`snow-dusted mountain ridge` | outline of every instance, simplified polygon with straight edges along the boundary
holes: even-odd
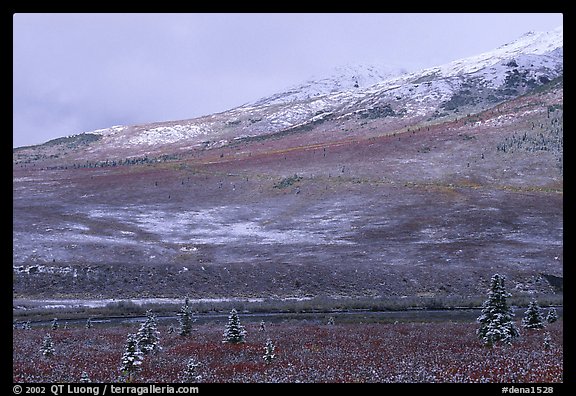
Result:
[[[331,72],[323,76],[316,76],[301,84],[296,85],[287,89],[286,91],[278,93],[266,98],[262,98],[248,106],[253,106],[277,104],[287,104],[304,100],[308,100],[320,96],[351,90],[357,90],[364,89],[378,83],[407,73],[406,69],[396,67],[392,67],[384,64],[372,64],[368,65],[360,64],[349,64],[333,68]]]
[[[424,70],[423,74],[438,72],[445,77],[459,75],[476,72],[484,68],[492,66],[506,60],[533,55],[549,55],[555,58],[554,51],[563,48],[563,27],[561,26],[549,32],[530,32],[526,33],[516,40],[510,43],[501,46],[494,50],[470,57],[454,61],[444,65]],[[560,57],[562,57],[562,52],[559,53]]]
[[[87,144],[83,155],[90,157],[131,156],[147,155],[151,153],[180,153],[196,149],[206,149],[234,144],[241,140],[295,131],[304,126],[315,127],[322,124],[333,133],[357,129],[358,124],[378,121],[378,128],[393,130],[401,124],[405,125],[438,119],[459,112],[473,113],[525,93],[563,75],[563,27],[548,32],[528,32],[514,41],[487,52],[416,72],[409,73],[404,70],[382,66],[348,66],[337,69],[329,76],[311,80],[282,92],[224,112],[193,119],[131,126],[118,126],[84,133],[97,136]],[[333,135],[333,139],[339,139],[340,135]]]

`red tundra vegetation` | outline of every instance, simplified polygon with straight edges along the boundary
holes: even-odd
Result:
[[[198,324],[190,336],[184,337],[168,330],[168,325],[159,325],[161,350],[156,353],[145,355],[141,370],[131,377],[134,382],[170,383],[189,381],[190,377],[185,374],[187,363],[192,357],[199,364],[194,373],[195,382],[315,382],[481,382],[554,383],[563,381],[563,334],[562,321],[550,324],[543,330],[521,330],[521,336],[510,345],[483,346],[476,335],[477,323],[364,323],[328,325],[301,321],[267,324],[262,332],[257,323],[248,323],[246,342],[242,344],[222,343],[224,324]],[[126,381],[119,369],[127,334],[136,332],[136,325],[96,325],[89,329],[82,327],[52,330],[48,328],[14,329],[13,348],[13,382],[78,382],[84,371],[92,382],[119,382]],[[46,357],[39,351],[46,333],[51,334],[55,351],[54,356]],[[267,339],[274,343],[276,357],[270,364],[263,360]]]

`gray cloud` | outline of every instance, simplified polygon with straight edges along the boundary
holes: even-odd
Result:
[[[13,146],[37,144],[53,138],[116,125],[190,118],[225,110],[266,96],[341,64],[378,62],[411,68],[427,67],[489,50],[514,39],[529,30],[550,30],[562,24],[562,14],[384,14],[15,14],[14,19],[13,85],[14,119]]]

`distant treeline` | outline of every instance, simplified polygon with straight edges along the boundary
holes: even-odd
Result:
[[[43,169],[52,170],[79,169],[84,168],[101,168],[108,167],[125,166],[141,164],[150,164],[181,159],[182,156],[170,154],[171,155],[163,155],[155,157],[150,157],[146,156],[112,160],[92,161],[87,161],[83,163],[63,164],[64,165],[47,166]]]

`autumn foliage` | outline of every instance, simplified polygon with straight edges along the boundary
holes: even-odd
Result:
[[[509,345],[502,344],[492,348],[485,347],[476,335],[477,323],[422,323],[336,324],[332,326],[302,322],[270,323],[259,333],[257,323],[248,323],[245,328],[250,335],[243,344],[222,343],[223,324],[204,324],[195,326],[194,337],[182,337],[175,333],[169,333],[167,324],[158,326],[163,349],[157,353],[146,355],[138,372],[131,381],[160,383],[185,381],[188,362],[192,359],[198,363],[193,373],[199,382],[497,382],[563,382],[563,329],[561,321],[548,325],[545,331],[521,331],[521,335]],[[61,329],[51,332],[55,353],[49,358],[38,352],[46,332],[46,328],[15,329],[13,341],[13,382],[78,382],[84,371],[93,382],[118,382],[123,380],[119,369],[127,334],[137,331],[137,325],[98,325],[88,329],[83,326]],[[262,359],[263,346],[269,338],[274,339],[275,359],[269,363]],[[549,348],[543,347],[546,334],[550,335]]]

